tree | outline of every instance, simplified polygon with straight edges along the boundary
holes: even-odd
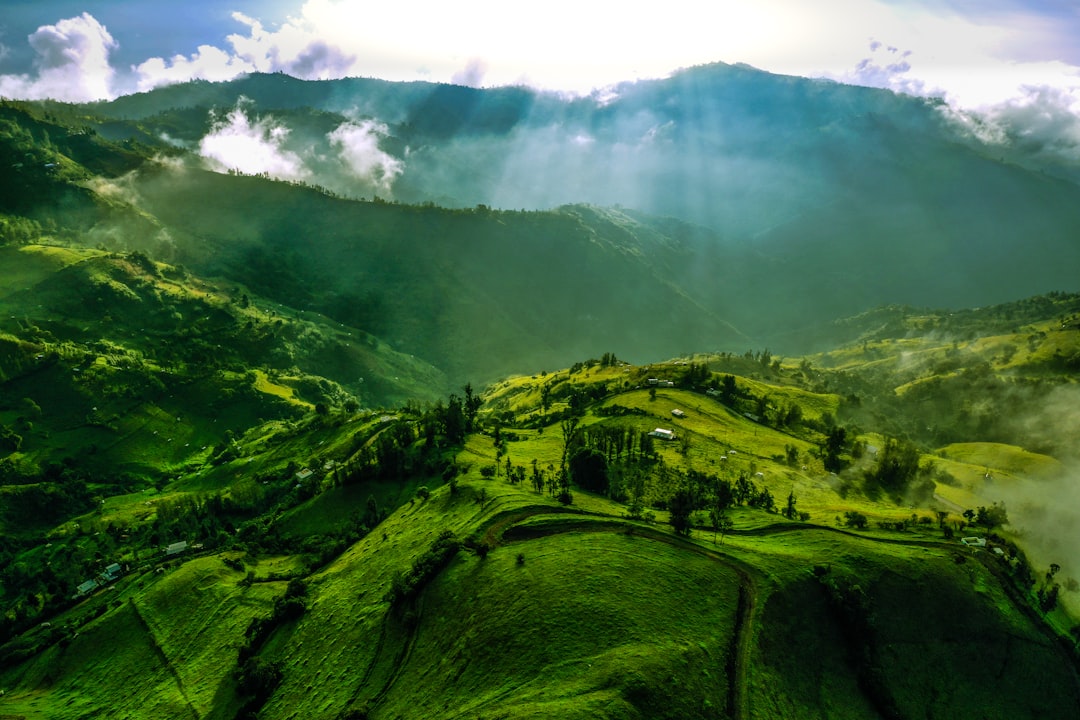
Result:
[[[720,401],[724,404],[729,406],[733,405],[738,396],[738,389],[735,377],[729,374],[722,377],[720,389]]]
[[[580,487],[591,492],[606,494],[609,488],[609,481],[607,461],[604,455],[594,448],[581,448],[570,457],[569,464],[569,471],[571,479]]]
[[[797,516],[797,512],[796,508],[797,500],[792,489],[789,493],[784,510],[782,511],[782,515],[789,520],[794,520]]]
[[[824,446],[822,458],[825,469],[831,472],[838,472],[844,468],[844,464],[841,458],[841,454],[844,450],[846,446],[847,433],[845,428],[841,426],[835,426],[828,431]]]
[[[578,417],[571,416],[563,419],[560,424],[563,440],[563,445],[560,468],[565,475],[566,465],[575,433],[580,421]]]
[[[786,462],[789,466],[794,467],[798,465],[799,457],[798,447],[788,444],[785,447],[785,454]]]
[[[730,529],[732,524],[727,512],[731,505],[734,498],[732,485],[728,480],[717,479],[714,485],[712,499],[709,510],[710,518],[714,532],[714,545],[716,541],[716,533],[720,532],[722,541],[723,535]]]
[[[532,476],[531,480],[533,488],[539,493],[543,493],[545,483],[543,473],[538,467],[538,461],[534,458],[532,461]]]
[[[919,472],[919,451],[911,441],[887,438],[883,448],[879,454],[876,466],[865,474],[867,489],[872,492],[876,489],[883,490],[895,499],[899,499],[906,492],[911,481]]]
[[[453,445],[461,444],[464,440],[467,428],[466,418],[461,399],[455,394],[451,394],[448,399],[443,420],[444,432],[449,443]]]
[[[868,524],[868,520],[866,516],[856,511],[847,511],[844,515],[844,524],[848,527],[852,527],[858,529],[865,529]]]
[[[283,676],[282,663],[268,661],[256,656],[248,659],[239,669],[237,675],[237,688],[242,695],[251,698],[251,704],[256,707],[261,707],[281,682]]]
[[[981,506],[976,510],[974,522],[986,528],[987,532],[992,532],[996,527],[1008,524],[1008,517],[1004,503],[1000,502],[995,502],[989,508]]]
[[[691,526],[690,517],[695,507],[695,503],[692,493],[686,489],[678,489],[668,501],[669,516],[669,522],[677,534],[686,536],[690,535]]]
[[[475,422],[477,414],[483,402],[479,397],[475,396],[471,383],[467,383],[463,388],[464,396],[464,403],[463,407],[465,418],[465,428],[467,432],[473,432],[475,428]]]

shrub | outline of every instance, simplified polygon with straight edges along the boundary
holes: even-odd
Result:
[[[399,574],[394,577],[390,589],[383,598],[394,607],[398,607],[418,596],[428,582],[436,576],[453,558],[463,545],[450,530],[441,533],[426,552],[417,558],[408,572]]]
[[[237,688],[241,694],[251,699],[250,705],[259,707],[266,702],[280,683],[283,676],[282,663],[267,661],[257,657],[253,657],[246,660],[239,669],[237,675]]]

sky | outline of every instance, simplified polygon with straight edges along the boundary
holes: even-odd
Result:
[[[494,0],[370,2],[366,0],[187,0],[173,4],[137,0],[4,0],[0,14],[0,96],[33,98],[50,97],[76,101],[107,98],[192,78],[225,79],[250,71],[282,71],[304,78],[362,76],[398,80],[426,80],[483,86],[518,84],[582,93],[621,81],[665,76],[678,68],[718,61],[744,63],[776,73],[831,79],[945,98],[962,108],[985,107],[1022,99],[1038,87],[1077,99],[1080,81],[1080,4],[1074,0],[777,0],[670,0],[655,2],[592,0]]]

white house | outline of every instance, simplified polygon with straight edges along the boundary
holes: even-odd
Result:
[[[76,589],[76,597],[81,597],[91,592],[98,587],[97,580],[91,579],[80,584]]]
[[[680,409],[673,409],[671,412],[672,415],[677,418],[684,418],[686,415],[686,413]]]
[[[114,581],[122,575],[122,569],[119,563],[113,563],[106,567],[100,577],[103,582],[106,583]]]
[[[188,549],[188,545],[187,541],[178,541],[167,546],[165,554],[167,558],[173,556],[183,553]]]
[[[675,440],[676,436],[674,432],[669,429],[657,428],[647,434],[647,435],[665,440]]]

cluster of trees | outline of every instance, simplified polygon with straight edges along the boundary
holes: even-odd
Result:
[[[934,490],[934,483],[919,467],[920,454],[918,448],[911,442],[904,439],[886,438],[883,447],[878,451],[876,464],[864,473],[864,489],[869,498],[876,499],[882,492],[898,503],[907,496],[913,495],[913,501],[924,502],[932,497]],[[921,481],[915,487],[912,482],[921,477]]]
[[[244,701],[237,718],[256,717],[256,713],[269,699],[284,677],[284,665],[281,661],[269,660],[258,654],[274,632],[283,626],[300,618],[307,611],[308,587],[304,580],[297,578],[289,582],[283,595],[276,598],[270,615],[263,618],[254,618],[246,629],[244,642],[238,650],[237,667],[234,673],[237,683],[237,692]]]
[[[384,599],[395,609],[400,610],[408,603],[415,599],[428,583],[444,568],[450,563],[462,547],[462,543],[450,530],[443,530],[425,553],[417,557],[410,569],[406,572],[395,575]]]
[[[665,503],[669,514],[669,522],[678,534],[688,535],[692,525],[692,516],[695,511],[706,511],[714,533],[727,531],[731,526],[728,510],[735,506],[746,506],[772,512],[777,510],[775,498],[767,487],[758,485],[745,473],[741,473],[735,482],[710,474],[706,474],[693,470],[689,470],[676,479],[676,488]],[[789,494],[784,516],[797,517],[795,509],[797,501],[793,492]]]

